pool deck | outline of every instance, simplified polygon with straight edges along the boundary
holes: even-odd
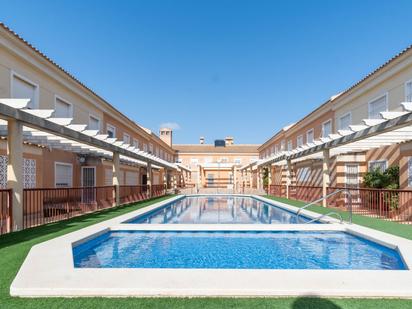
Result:
[[[330,224],[125,224],[124,222],[136,216],[161,207],[182,197],[178,196],[150,206],[45,242],[32,247],[10,288],[10,295],[24,297],[51,296],[107,296],[114,297],[137,296],[309,296],[366,297],[405,297],[412,298],[412,241],[354,224],[340,223],[332,218],[324,219]],[[156,269],[74,268],[72,249],[73,245],[87,240],[109,230],[156,230],[191,231],[195,230],[220,231],[344,231],[398,250],[408,270],[328,270],[230,269]],[[250,196],[296,213],[298,208],[258,196]],[[308,217],[318,217],[319,214],[304,210],[302,214]]]

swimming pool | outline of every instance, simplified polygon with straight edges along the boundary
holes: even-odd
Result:
[[[351,269],[374,270],[397,270],[406,269],[398,252],[371,241],[343,232],[321,231],[312,232],[306,231],[273,231],[269,232],[255,231],[242,232],[236,231],[210,231],[206,232],[192,231],[167,232],[163,231],[111,231],[92,239],[73,248],[74,265],[78,268],[190,268],[200,269],[204,268],[219,269]]]
[[[242,196],[189,196],[170,203],[160,208],[138,216],[125,223],[152,224],[292,224],[309,222],[307,221],[311,220],[301,215],[299,220],[294,213],[264,202],[255,198]]]

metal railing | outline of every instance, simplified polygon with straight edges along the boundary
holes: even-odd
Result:
[[[298,222],[299,222],[300,215],[302,211],[310,206],[311,206],[338,194],[338,193],[345,192],[348,194],[349,214],[349,222],[351,225],[352,221],[352,198],[351,194],[350,189],[345,188],[343,189],[339,189],[307,204],[300,208],[296,213],[296,217]],[[340,223],[344,222],[342,216],[338,213],[333,211],[326,214],[324,214],[305,223],[310,223],[321,220],[321,219],[325,217],[333,214],[337,214],[340,218]]]

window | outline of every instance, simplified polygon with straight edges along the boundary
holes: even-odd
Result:
[[[281,142],[280,150],[283,151],[285,150],[285,142],[283,139]]]
[[[368,107],[368,113],[369,119],[378,119],[382,118],[382,117],[379,112],[384,112],[388,110],[387,97],[386,93],[385,95],[384,95],[369,102]]]
[[[199,162],[200,161],[196,158],[191,158],[191,164],[198,164]]]
[[[276,144],[275,149],[275,153],[276,155],[279,151],[279,148]]]
[[[275,146],[272,146],[271,149],[271,154],[274,155],[275,153]]]
[[[59,118],[72,118],[73,116],[72,108],[72,104],[64,100],[57,96],[55,98],[55,108],[54,117]]]
[[[130,135],[126,133],[124,133],[123,136],[123,142],[126,144],[130,144]]]
[[[109,137],[110,138],[115,138],[116,136],[116,129],[113,125],[107,124],[107,131],[106,129],[107,134]]]
[[[351,124],[351,113],[347,113],[339,118],[339,130],[347,130]]]
[[[297,181],[300,183],[308,182],[310,178],[311,174],[311,169],[309,167],[306,167],[298,169],[297,174]]]
[[[329,136],[332,132],[332,121],[330,120],[327,121],[322,124],[322,137],[325,138]]]
[[[240,165],[242,161],[241,158],[236,158],[235,157],[234,162],[236,165]]]
[[[309,145],[309,143],[313,143],[314,139],[314,130],[312,129],[308,131],[307,132],[306,137],[306,141]]]
[[[151,153],[152,155],[153,151],[153,144],[149,144],[149,153]]]
[[[146,152],[147,152],[147,144],[143,144],[143,151]]]
[[[71,187],[72,185],[72,165],[67,163],[62,163],[56,162],[55,165],[55,187]]]
[[[299,135],[297,138],[297,147],[299,147],[303,145],[303,135]]]
[[[125,176],[125,185],[137,185],[138,183],[138,172],[126,171]]]
[[[208,174],[207,177],[207,182],[210,186],[211,185],[214,183],[214,174]]]
[[[378,160],[374,161],[369,161],[369,171],[373,171],[377,169],[383,172],[384,171],[386,170],[387,166],[387,160]]]
[[[91,130],[100,130],[100,119],[92,115],[90,115],[89,118],[89,124],[88,129]]]
[[[105,186],[112,186],[113,184],[113,169],[111,168],[105,168]]]
[[[228,162],[228,158],[226,157],[222,157],[220,162],[223,163],[227,163]]]
[[[133,146],[137,149],[139,149],[139,141],[137,139],[133,139]]]
[[[293,141],[289,140],[287,146],[287,150],[290,151],[291,151],[293,147],[292,142]]]
[[[412,102],[412,80],[411,80],[405,83],[405,100],[408,102]]]
[[[23,77],[12,72],[11,81],[11,94],[12,98],[31,99],[27,107],[33,109],[38,108],[39,93],[39,89],[38,85]]]

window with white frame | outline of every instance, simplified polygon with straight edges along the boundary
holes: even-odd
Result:
[[[324,137],[324,138],[329,136],[332,132],[332,121],[330,120],[327,121],[322,124],[322,137]]]
[[[55,187],[71,187],[72,185],[72,176],[73,174],[72,169],[72,165],[67,163],[63,163],[57,162],[55,164]]]
[[[126,133],[124,133],[123,136],[123,142],[126,144],[130,144],[130,135]]]
[[[303,145],[303,135],[299,135],[297,138],[297,147],[299,147]]]
[[[133,146],[137,149],[139,149],[139,141],[137,139],[133,139]]]
[[[228,158],[226,157],[222,157],[220,161],[222,163],[227,163],[228,162]]]
[[[89,122],[88,129],[91,130],[100,130],[100,119],[92,115],[89,115]]]
[[[116,127],[112,126],[114,125],[107,124],[106,132],[110,139],[111,138],[115,138],[116,136]]]
[[[283,151],[285,150],[285,142],[286,141],[282,140],[280,146],[280,150]]]
[[[309,143],[313,143],[314,139],[314,130],[312,129],[308,131],[307,132],[306,137],[306,141],[309,145]]]
[[[292,142],[293,141],[289,140],[287,146],[287,150],[290,151],[291,151],[293,147]]]
[[[339,130],[347,130],[351,124],[351,113],[347,113],[339,118]]]
[[[380,113],[383,112],[387,111],[388,109],[387,95],[386,94],[369,102],[368,107],[368,115],[369,119],[381,119],[382,117]]]
[[[33,109],[38,108],[39,93],[39,89],[38,85],[23,77],[12,72],[11,81],[11,98],[31,99],[27,107]]]
[[[147,144],[143,144],[143,151],[146,152],[147,152]]]
[[[273,146],[271,148],[271,154],[274,155],[275,154],[275,150],[276,148],[277,147]]]
[[[64,100],[57,96],[55,98],[55,108],[54,117],[59,118],[72,118],[73,116],[72,108],[72,104]]]
[[[236,165],[240,165],[242,163],[242,159],[240,158],[236,158],[235,157],[234,162]]]
[[[198,158],[191,158],[191,162],[190,160],[191,164],[198,164],[199,162]]]
[[[150,143],[149,146],[149,153],[153,153],[153,144]]]
[[[369,161],[368,167],[369,171],[381,170],[380,171],[382,172],[386,170],[387,168],[387,160],[377,160],[373,161]]]
[[[406,102],[412,102],[412,80],[411,80],[405,83],[405,98]]]

